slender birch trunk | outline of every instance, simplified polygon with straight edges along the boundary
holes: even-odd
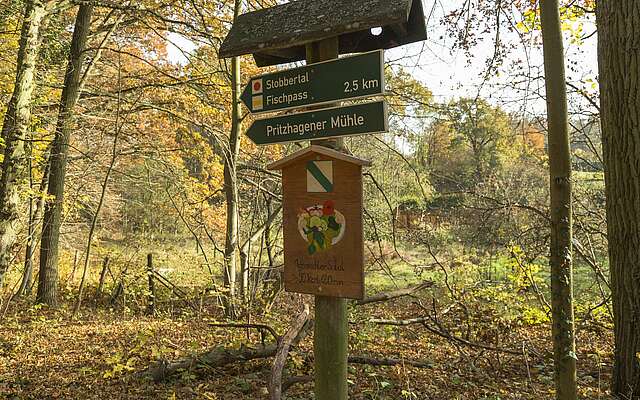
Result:
[[[572,239],[572,183],[571,156],[569,142],[568,120],[563,43],[558,0],[540,0],[544,55],[548,129],[548,147],[550,171],[550,190],[551,248],[550,255],[552,310],[552,329],[554,353],[554,375],[556,387],[556,399],[561,400],[577,400],[575,333],[573,302]]]

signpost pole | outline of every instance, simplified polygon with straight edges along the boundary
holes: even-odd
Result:
[[[314,358],[315,362],[315,398],[319,400],[344,400],[348,399],[347,377],[348,333],[347,305],[345,298],[336,298],[321,296],[315,296]],[[306,63],[314,63],[338,58],[339,53],[338,44],[338,38],[335,37],[314,42],[306,45]],[[342,138],[315,141],[311,144],[324,146],[338,150],[342,150],[344,146]]]
[[[334,37],[310,43],[306,45],[306,63],[315,63],[335,59],[337,59],[339,54],[338,43],[338,37]],[[344,146],[343,139],[339,138],[337,139],[328,139],[313,141],[312,144],[332,148],[335,150],[342,150]]]

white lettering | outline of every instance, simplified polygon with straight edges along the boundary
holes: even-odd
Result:
[[[331,128],[342,128],[359,126],[363,126],[365,122],[364,116],[359,115],[354,113],[355,114],[344,115],[340,115],[331,118]]]
[[[265,84],[266,89],[268,90],[301,84],[308,83],[310,79],[309,78],[309,72],[305,72],[307,73],[299,74],[293,77],[279,77],[276,79],[266,79]]]

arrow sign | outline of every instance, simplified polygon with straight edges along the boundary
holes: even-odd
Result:
[[[331,108],[256,120],[245,134],[257,145],[264,145],[336,137],[388,132],[388,124],[387,109],[385,101],[380,101],[350,106]]]
[[[312,64],[306,66],[263,75],[252,78],[240,97],[251,113],[261,113],[327,103],[350,99],[350,100],[384,94],[384,75],[383,66],[384,60],[383,51],[379,50],[354,56]]]

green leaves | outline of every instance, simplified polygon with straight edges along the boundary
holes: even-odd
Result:
[[[322,216],[319,212],[312,215],[305,214],[301,214],[299,218],[303,218],[304,226],[301,226],[302,232],[306,235],[306,239],[309,244],[308,249],[308,253],[312,255],[320,251],[329,249],[333,245],[333,240],[339,236],[343,226],[337,222],[334,209],[325,209]]]
[[[337,223],[335,218],[334,216],[330,216],[328,219],[328,228],[339,232],[340,228],[340,224]]]

